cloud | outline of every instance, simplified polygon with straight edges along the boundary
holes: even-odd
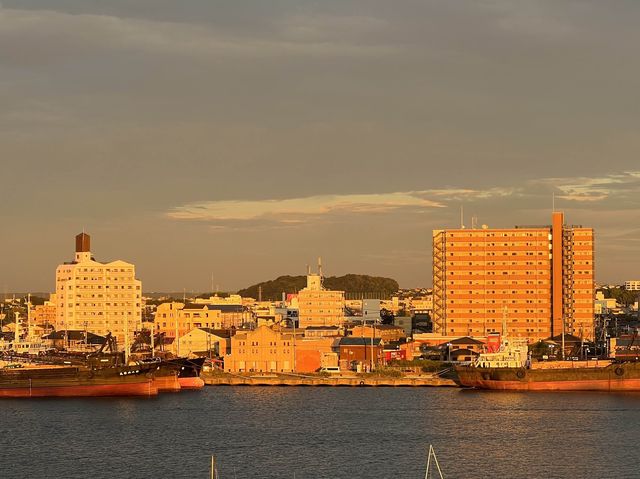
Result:
[[[522,35],[530,35],[541,38],[554,40],[571,35],[577,32],[577,28],[571,21],[571,17],[563,19],[562,8],[556,9],[549,8],[542,2],[533,2],[529,0],[484,0],[479,4],[492,11],[496,17],[498,26],[504,30]]]
[[[232,221],[267,220],[284,224],[295,224],[305,222],[311,217],[316,217],[331,214],[358,213],[383,213],[402,208],[427,208],[442,207],[442,204],[419,197],[419,192],[400,192],[381,194],[321,195],[300,198],[278,199],[272,199],[260,201],[250,200],[232,200],[212,201],[193,203],[174,208],[167,214],[170,218],[205,221]]]
[[[182,56],[209,59],[213,56],[226,56],[254,58],[292,56],[334,56],[339,57],[366,56],[390,53],[394,50],[385,45],[366,45],[344,35],[319,35],[323,23],[301,24],[303,31],[310,31],[314,24],[314,35],[303,35],[304,41],[296,35],[280,36],[262,36],[234,33],[210,26],[177,22],[150,20],[91,14],[73,14],[44,10],[29,11],[3,8],[0,12],[0,59],[16,64],[31,63],[49,63],[61,58],[77,61],[77,54],[94,55],[98,52],[114,51],[125,51],[164,55],[171,54]],[[345,30],[349,22],[338,30]],[[287,28],[291,30],[294,26],[291,22]],[[364,25],[373,21],[363,21]]]
[[[389,213],[422,213],[469,202],[477,207],[483,202],[491,201],[493,205],[508,198],[512,208],[515,200],[538,201],[551,190],[557,192],[556,198],[575,206],[611,200],[618,202],[625,200],[633,201],[640,188],[640,172],[629,171],[597,177],[556,177],[531,180],[517,186],[498,186],[481,189],[450,187],[434,189],[384,193],[320,195],[283,199],[247,200],[223,200],[194,202],[172,208],[165,214],[170,219],[206,222],[216,229],[236,229],[276,227],[295,227],[315,221],[335,219],[358,215],[377,215]],[[541,187],[549,189],[541,193]]]
[[[354,40],[383,31],[388,25],[387,21],[371,16],[333,15],[315,13],[302,15],[301,14],[287,15],[280,23],[281,31],[284,37],[304,41],[330,41],[336,38],[349,38]]]
[[[258,226],[275,225],[282,226],[295,226],[323,218],[349,215],[380,214],[400,211],[421,212],[427,209],[447,207],[446,202],[488,198],[494,196],[503,196],[511,194],[511,189],[493,188],[486,190],[479,190],[459,188],[446,188],[444,189],[368,194],[319,195],[299,198],[256,200],[225,200],[196,202],[176,207],[165,213],[170,219],[212,222],[217,229],[225,227],[236,229],[248,226]]]
[[[631,193],[637,194],[640,189],[640,171],[630,171],[617,174],[612,174],[596,177],[547,178],[536,182],[552,186],[561,193],[555,197],[564,200],[578,202],[599,202],[607,199],[613,196],[619,196]]]

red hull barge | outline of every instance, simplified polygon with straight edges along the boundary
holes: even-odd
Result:
[[[176,371],[172,370],[168,371],[163,371],[161,367],[160,370],[154,374],[154,382],[159,392],[179,392],[181,389],[181,385],[178,379]]]
[[[480,389],[520,391],[604,391],[608,392],[623,391],[640,391],[640,363],[616,363],[603,367],[566,367],[555,369],[532,369],[511,367],[497,368],[484,368],[473,366],[460,366],[456,367],[460,385]]]
[[[205,384],[203,380],[199,377],[178,377],[178,381],[182,389],[199,389],[203,388]]]
[[[151,372],[135,367],[107,368],[100,370],[76,367],[28,367],[12,370],[0,370],[0,398],[70,397],[96,397],[141,396],[148,397],[157,395],[158,391]]]

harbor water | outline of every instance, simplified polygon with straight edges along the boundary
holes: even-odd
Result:
[[[209,478],[210,455],[216,455],[220,479],[271,478],[423,478],[428,445],[433,443],[445,478],[639,478],[636,440],[640,434],[640,393],[509,393],[437,388],[219,387],[207,387],[202,390],[160,395],[150,399],[62,399],[6,400],[0,401],[0,478]]]

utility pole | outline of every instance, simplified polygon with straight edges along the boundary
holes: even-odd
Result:
[[[152,323],[151,326],[150,336],[151,350],[151,356],[152,358],[155,357],[155,339],[154,337],[155,323]]]
[[[293,362],[292,360],[293,367],[293,371],[295,374],[296,370],[296,318],[292,318],[293,330]]]
[[[127,317],[125,317],[124,334],[125,338],[124,345],[124,358],[125,366],[127,366],[129,361],[129,322]]]
[[[562,360],[565,360],[565,317],[563,313],[562,324],[562,339],[561,343],[562,345]]]

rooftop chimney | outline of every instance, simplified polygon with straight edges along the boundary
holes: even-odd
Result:
[[[90,252],[90,236],[83,232],[75,236],[76,242],[76,247],[75,251],[78,253],[83,252]]]
[[[76,236],[76,243],[75,262],[77,263],[91,260],[90,243],[90,236],[83,232],[77,235]]]

